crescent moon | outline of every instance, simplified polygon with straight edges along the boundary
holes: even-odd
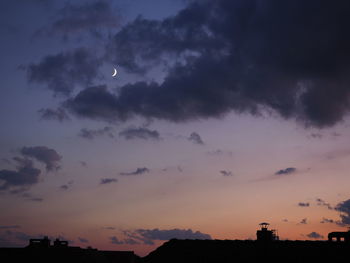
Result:
[[[115,77],[117,74],[118,73],[116,69],[114,67],[114,73],[113,71],[112,77]]]

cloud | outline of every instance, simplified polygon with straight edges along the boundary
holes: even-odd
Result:
[[[27,66],[28,81],[32,83],[45,84],[49,90],[53,91],[55,95],[63,95],[67,96],[77,87],[84,87],[91,84],[93,80],[98,76],[98,69],[101,64],[101,60],[96,57],[95,53],[85,48],[79,48],[72,51],[64,52],[54,55],[49,55],[45,57],[37,64],[31,64]],[[52,117],[54,113],[49,111],[49,116]],[[47,109],[42,112],[45,114]],[[57,109],[56,114],[57,116]]]
[[[112,178],[104,178],[100,180],[100,184],[108,184],[117,182],[119,180]]]
[[[140,175],[145,173],[149,173],[151,171],[148,168],[144,167],[142,168],[137,168],[136,171],[132,172],[123,172],[119,174],[122,175],[127,175],[125,176],[132,175]]]
[[[0,242],[1,246],[8,247],[15,247],[22,246],[28,243],[29,239],[33,238],[37,238],[40,236],[38,235],[31,235],[23,232],[13,231],[8,229],[5,231],[0,231]]]
[[[190,229],[177,229],[161,230],[157,228],[153,229],[137,229],[134,234],[138,234],[141,237],[147,240],[161,240],[180,239],[211,239],[211,236],[208,234],[202,233],[199,231],[195,231],[195,232]]]
[[[318,206],[322,206],[326,207],[330,210],[333,210],[334,209],[330,204],[326,202],[322,199],[321,198],[317,198],[316,201]]]
[[[296,172],[296,168],[290,167],[289,168],[283,169],[280,170],[275,173],[275,175],[287,175],[292,174]]]
[[[103,227],[103,229],[110,230],[115,230],[117,228],[113,227]]]
[[[64,190],[68,190],[69,186],[67,185],[62,185],[61,184],[60,189]]]
[[[311,205],[307,202],[303,203],[305,202],[300,202],[299,201],[298,206],[303,207],[308,207]]]
[[[79,242],[84,243],[89,243],[88,239],[80,237],[78,237]]]
[[[79,136],[86,139],[93,140],[95,137],[102,136],[106,135],[111,138],[114,138],[113,129],[112,127],[107,126],[101,129],[96,129],[96,130],[84,128],[81,129],[78,135]]]
[[[313,239],[320,239],[324,238],[324,236],[316,232],[312,232],[306,235],[306,236]]]
[[[128,237],[123,239],[124,240],[119,240],[116,236],[112,236],[111,238],[110,236],[110,240],[112,244],[120,245],[124,244],[133,245],[139,245],[140,243],[140,242],[132,238]],[[128,232],[126,232],[124,231],[124,234]],[[128,236],[131,234],[126,234]]]
[[[113,237],[112,243],[119,244],[126,244],[133,245],[138,244],[153,245],[156,243],[153,241],[161,240],[161,241],[173,239],[211,239],[211,236],[208,234],[202,233],[199,231],[193,231],[190,229],[175,229],[161,230],[156,228],[154,229],[137,229],[132,231],[130,230],[124,230],[123,233],[126,238],[122,240]]]
[[[118,239],[116,236],[112,236],[111,238],[110,236],[110,242],[113,244],[120,245],[125,243],[123,241]]]
[[[303,218],[298,224],[307,224],[307,218]]]
[[[87,167],[87,162],[83,161],[78,162],[80,163],[82,167]]]
[[[320,139],[324,136],[323,135],[319,133],[311,133],[310,136],[311,138],[315,138]]]
[[[119,133],[119,136],[123,137],[128,140],[135,139],[142,139],[146,140],[150,139],[155,140],[161,140],[159,132],[156,130],[151,130],[143,127],[135,128],[133,128],[131,127],[124,130]]]
[[[136,115],[151,118],[180,122],[200,119],[219,118],[230,112],[247,113],[259,116],[266,112],[274,112],[286,119],[296,120],[306,125],[320,128],[330,126],[342,121],[349,111],[349,73],[350,59],[348,30],[350,23],[348,16],[350,5],[347,1],[330,3],[324,0],[278,2],[272,1],[244,0],[235,1],[222,0],[218,1],[190,1],[187,7],[173,16],[160,20],[153,20],[139,17],[126,25],[109,40],[105,52],[108,61],[119,65],[127,71],[141,73],[153,68],[152,66],[165,64],[167,68],[165,79],[161,83],[144,82],[128,83],[121,87],[116,94],[104,89],[85,89],[70,101],[70,110],[80,116],[97,119],[117,120],[126,120]],[[95,98],[89,98],[92,92],[99,95]],[[299,23],[295,23],[297,13]]]
[[[60,186],[60,189],[65,191],[69,189],[74,182],[72,179],[71,181],[70,181],[66,184]]]
[[[31,186],[39,182],[39,176],[41,172],[40,170],[35,168],[32,161],[28,159],[19,157],[14,157],[13,160],[18,164],[15,170],[0,170],[0,191],[5,190],[13,189],[14,188],[20,191],[22,191]]]
[[[188,140],[196,144],[200,145],[204,145],[204,143],[199,134],[195,132],[193,132],[193,134],[192,132],[188,138]]]
[[[25,199],[23,200],[35,202],[40,202],[44,201],[44,199],[40,197],[36,196],[34,196],[30,193],[26,192],[24,193],[22,193],[21,196],[23,198]],[[19,193],[23,191],[23,190],[21,191],[17,192]],[[26,190],[28,189],[23,189]]]
[[[76,96],[65,101],[64,106],[71,112],[78,116],[86,118],[93,119],[108,121],[115,121],[119,119],[126,120],[127,118],[121,110],[121,106],[118,105],[119,103],[116,95],[112,93],[108,90],[106,85],[99,85],[90,87],[89,87],[79,92]]]
[[[0,225],[0,230],[9,229],[17,229],[21,227],[18,225]]]
[[[87,1],[81,4],[66,2],[63,8],[59,10],[53,23],[45,27],[38,30],[37,34],[42,35],[62,35],[64,39],[66,39],[71,36],[76,36],[80,33],[90,33],[90,35],[97,37],[101,37],[103,31],[107,29],[115,30],[120,25],[120,18],[110,1],[102,0],[97,1]]]
[[[45,108],[47,109],[41,109],[37,112],[40,114],[41,119],[46,120],[55,120],[61,122],[62,122],[66,120],[70,120],[70,119],[68,115],[64,109],[60,108],[56,109],[57,110],[53,109]]]
[[[340,223],[342,223],[344,225],[350,225],[350,199],[346,200],[337,204],[334,209],[340,212],[340,216],[341,220]]]
[[[220,173],[224,176],[233,176],[233,173],[231,171],[221,170]]]
[[[40,162],[44,163],[46,166],[46,170],[49,171],[54,171],[60,169],[60,165],[59,165],[62,159],[62,155],[61,157],[54,149],[49,148],[45,146],[36,146],[34,147],[23,147],[20,152],[24,155],[24,156],[33,158]]]
[[[323,217],[321,221],[319,222],[322,223],[337,223],[332,219],[328,219]]]

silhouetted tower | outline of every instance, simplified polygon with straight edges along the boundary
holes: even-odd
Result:
[[[265,222],[258,224],[262,227],[261,228],[260,230],[257,230],[257,241],[264,242],[271,242],[279,239],[279,237],[277,235],[277,234],[276,230],[269,230],[268,227],[270,224]]]

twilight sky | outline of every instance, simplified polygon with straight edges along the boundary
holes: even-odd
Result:
[[[145,255],[170,238],[254,239],[259,222],[266,221],[278,230],[281,239],[324,239],[330,231],[344,231],[350,224],[349,162],[350,158],[349,118],[350,102],[350,15],[350,1],[302,0],[146,0],[81,0],[77,1],[41,0],[5,0],[0,2],[1,70],[0,123],[0,246],[25,246],[29,238],[45,236],[65,238],[76,246],[115,250],[133,250],[140,255]],[[112,77],[114,67],[118,70],[117,77]]]

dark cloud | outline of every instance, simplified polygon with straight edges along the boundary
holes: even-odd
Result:
[[[307,224],[307,218],[303,218],[299,223],[300,224]]]
[[[157,229],[139,229],[134,232],[136,233],[142,237],[151,240],[169,240],[174,238],[179,239],[211,239],[211,235],[202,233],[199,231],[195,231],[195,232],[190,229],[176,229],[162,230],[155,228]]]
[[[233,173],[231,171],[221,170],[220,173],[224,176],[233,176]]]
[[[120,106],[116,95],[110,92],[105,85],[95,86],[89,87],[78,93],[75,97],[68,100],[64,103],[65,107],[70,111],[78,116],[93,119],[108,121],[114,121],[119,119],[126,120],[127,118],[122,111],[122,107]]]
[[[312,232],[306,235],[306,236],[313,239],[320,239],[324,238],[324,236],[316,232]]]
[[[80,237],[78,237],[79,242],[84,243],[89,243],[88,239]]]
[[[70,181],[66,184],[60,186],[60,189],[66,191],[64,190],[68,190],[74,182],[73,180],[71,181]]]
[[[0,230],[9,229],[17,229],[21,227],[18,225],[1,225],[0,228]]]
[[[310,203],[306,202],[300,202],[299,201],[298,206],[303,207],[309,207],[310,205]]]
[[[123,137],[128,140],[135,139],[140,139],[149,140],[147,139],[156,140],[161,140],[159,132],[156,130],[151,130],[147,128],[142,127],[136,128],[131,127],[124,130],[119,133],[119,136]]]
[[[143,236],[138,233],[138,230],[133,231],[129,230],[124,230],[126,231],[123,231],[124,236],[126,236],[128,240],[129,239],[136,241],[138,243],[144,244],[147,245],[153,245],[155,244],[153,240],[149,238]]]
[[[124,243],[130,245],[136,245],[141,244],[139,242],[131,238],[126,238],[125,240],[124,238]]]
[[[321,139],[323,136],[322,134],[318,133],[311,133],[310,137],[313,138]]]
[[[45,57],[38,63],[27,66],[28,80],[33,83],[45,84],[48,89],[52,90],[54,94],[69,95],[76,87],[90,85],[94,79],[98,76],[98,69],[102,62],[96,57],[94,52],[84,48],[80,48],[73,51],[64,52],[54,55],[49,55]],[[52,116],[52,112],[48,114]]]
[[[188,140],[196,144],[203,145],[204,145],[204,143],[201,137],[198,133],[194,132],[193,133],[192,132],[188,138]]]
[[[111,238],[110,236],[110,242],[113,244],[120,245],[125,243],[123,241],[118,239],[116,236],[112,236]]]
[[[49,148],[45,146],[36,146],[34,147],[23,147],[21,150],[21,154],[25,155],[24,156],[33,158],[40,162],[44,163],[46,166],[46,170],[49,171],[54,171],[60,169],[60,163],[62,159],[62,155],[61,157],[54,149]]]
[[[27,244],[28,240],[32,238],[38,238],[39,235],[32,235],[22,232],[15,231],[9,230],[5,230],[7,231],[0,231],[0,242],[1,246],[10,247],[22,246],[25,244]]]
[[[47,109],[41,109],[37,112],[40,114],[41,119],[46,120],[55,120],[61,122],[62,122],[66,120],[70,120],[69,116],[68,115],[65,110],[61,108],[55,109],[45,108]]]
[[[26,192],[24,193],[23,194],[22,192],[21,197],[25,199],[23,200],[35,202],[40,202],[44,201],[44,199],[40,197],[34,196],[30,193]]]
[[[123,231],[124,236],[127,236],[123,241],[113,237],[112,243],[119,244],[128,244],[132,245],[137,244],[154,245],[156,240],[160,240],[163,241],[173,239],[211,239],[211,236],[208,234],[202,233],[199,231],[193,231],[190,229],[175,229],[161,230],[156,228],[154,229],[138,229],[133,231],[127,230]]]
[[[15,170],[0,170],[0,191],[5,190],[16,189],[20,191],[20,192],[33,185],[39,182],[39,176],[41,172],[40,170],[35,168],[32,161],[28,159],[19,157],[14,157],[13,160],[18,164]]]
[[[326,202],[322,199],[320,198],[318,198],[317,197],[316,202],[318,206],[322,206],[326,207],[330,210],[333,210],[334,209],[330,204]]]
[[[334,209],[340,212],[341,223],[344,225],[350,225],[350,199],[349,199],[347,200],[346,200],[337,204]]]
[[[83,161],[80,161],[81,166],[86,167],[87,167],[87,162]]]
[[[117,182],[118,180],[114,178],[103,178],[100,180],[100,184],[108,184]]]
[[[63,8],[59,10],[53,23],[39,30],[37,34],[51,35],[55,34],[62,35],[64,39],[66,39],[71,36],[76,36],[80,33],[89,33],[93,36],[100,37],[103,32],[107,29],[116,29],[120,23],[120,19],[116,11],[111,4],[111,1],[103,0],[96,1],[85,1],[83,4],[77,3],[66,2]]]
[[[124,240],[119,240],[116,236],[112,236],[111,238],[110,236],[110,240],[112,244],[121,245],[121,244],[136,245],[140,244],[140,242],[132,238],[128,237],[123,239]],[[124,231],[124,234],[127,233],[126,236],[132,235],[129,233],[131,232],[125,231]]]
[[[335,220],[332,219],[322,218],[323,219],[319,222],[322,223],[336,223]]]
[[[84,128],[81,129],[78,135],[79,136],[86,139],[92,140],[96,137],[105,135],[111,138],[114,138],[113,129],[112,127],[107,126],[101,129],[96,129],[96,130]]]
[[[125,26],[111,38],[105,51],[107,60],[118,65],[131,72],[144,72],[156,65],[166,65],[168,70],[162,83],[138,82],[120,87],[117,94],[102,88],[85,89],[69,102],[69,109],[78,115],[94,119],[125,120],[137,115],[149,118],[165,119],[176,122],[221,117],[232,111],[239,113],[244,112],[259,115],[265,112],[276,112],[284,118],[297,120],[309,126],[322,127],[331,126],[343,120],[350,107],[348,98],[350,94],[349,85],[350,52],[348,48],[350,41],[348,30],[350,23],[349,13],[350,3],[346,1],[329,2],[325,0],[295,1],[224,0],[212,1],[190,1],[188,6],[174,16],[160,20],[152,20],[139,17]],[[54,90],[70,92],[70,88],[50,88]]]
[[[132,172],[123,172],[119,174],[122,175],[127,175],[125,176],[134,175],[140,175],[145,173],[149,173],[151,171],[148,168],[144,167],[142,168],[137,168],[136,171]]]
[[[286,175],[291,174],[296,172],[296,168],[290,167],[289,168],[283,169],[280,170],[275,173],[275,175]]]
[[[64,190],[68,190],[69,186],[67,185],[62,185],[61,184],[60,189]]]

